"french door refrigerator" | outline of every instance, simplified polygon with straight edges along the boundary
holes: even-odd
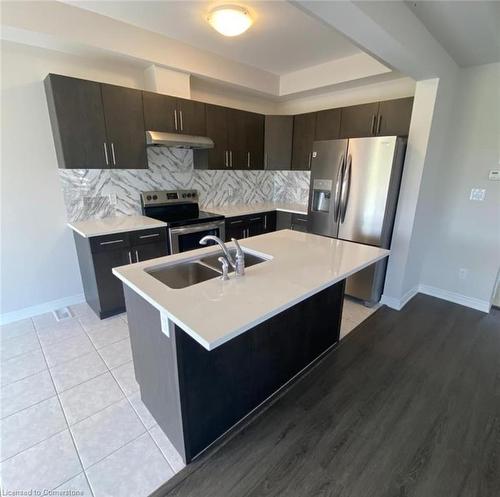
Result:
[[[337,140],[317,141],[313,144],[309,206],[308,211],[308,232],[383,248],[390,248],[393,227],[406,146],[406,138],[393,136]],[[387,258],[347,278],[345,293],[363,301],[367,305],[373,305],[380,300],[384,284]]]

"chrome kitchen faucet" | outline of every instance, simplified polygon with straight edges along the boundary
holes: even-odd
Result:
[[[198,242],[202,245],[206,245],[208,241],[213,241],[219,245],[224,253],[224,257],[227,262],[235,271],[237,277],[243,276],[245,274],[245,270],[244,253],[237,239],[231,238],[236,248],[236,256],[234,259],[233,257],[227,248],[224,242],[219,238],[212,235],[208,235],[204,237]],[[229,276],[227,276],[227,268],[223,273],[222,279],[229,279]],[[224,270],[224,263],[223,268]]]

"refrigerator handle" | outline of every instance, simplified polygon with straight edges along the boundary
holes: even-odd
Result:
[[[344,164],[345,158],[343,153],[341,157],[335,184],[334,197],[333,203],[334,211],[334,221],[337,222],[339,217],[340,203],[341,190],[341,186],[342,178],[344,174]]]
[[[340,202],[340,223],[343,223],[345,219],[350,190],[351,177],[352,163],[352,157],[353,156],[349,155],[347,160],[347,164],[345,169],[345,173],[343,177],[342,184],[342,188]]]

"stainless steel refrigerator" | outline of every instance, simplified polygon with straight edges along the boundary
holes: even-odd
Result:
[[[384,248],[390,248],[392,233],[406,146],[406,138],[393,136],[336,140],[316,141],[313,146],[311,169],[310,194],[308,212],[308,232]],[[387,258],[347,278],[345,293],[361,300],[367,305],[373,305],[380,300],[384,284]]]

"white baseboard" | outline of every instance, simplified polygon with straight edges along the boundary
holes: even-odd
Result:
[[[491,305],[488,301],[486,301],[470,297],[464,295],[428,285],[419,285],[418,292],[435,297],[471,308],[487,313],[489,313]]]
[[[391,308],[400,311],[418,292],[418,287],[415,287],[410,290],[400,299],[384,295],[383,294],[380,303],[386,305]]]
[[[7,324],[41,314],[53,311],[59,308],[77,304],[85,301],[84,294],[79,294],[47,302],[37,305],[28,307],[14,311],[0,314],[0,324]]]

